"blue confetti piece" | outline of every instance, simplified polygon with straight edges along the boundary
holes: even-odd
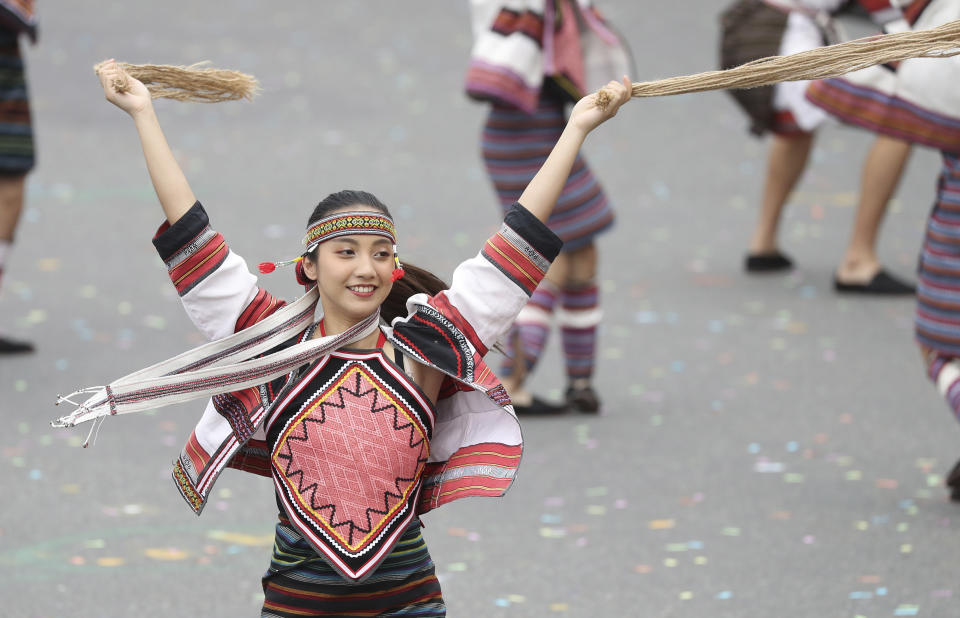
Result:
[[[864,600],[873,598],[873,593],[866,591],[854,591],[849,594],[849,598],[853,600]]]
[[[699,541],[689,541],[687,544],[688,549],[697,550],[703,549],[704,545],[703,542]]]
[[[495,605],[499,607],[509,607],[511,603],[508,599],[500,598],[495,600]]]
[[[685,370],[685,366],[686,366],[684,361],[677,360],[672,362],[671,367],[672,371],[676,373],[681,373]]]
[[[796,441],[792,441],[787,443],[786,448],[788,452],[795,452],[799,449],[799,445]]]
[[[885,587],[878,587],[875,592],[877,596],[886,596],[889,590]]]
[[[634,318],[636,323],[641,324],[654,324],[660,321],[656,312],[648,311],[640,311],[635,314]]]
[[[33,480],[41,480],[43,476],[42,471],[38,469],[32,469],[29,474],[30,479]]]
[[[721,320],[711,320],[708,324],[708,330],[713,333],[722,333],[725,329],[725,323]]]
[[[655,181],[652,186],[652,191],[659,199],[664,200],[668,200],[670,197],[670,190],[668,186],[661,181]]]
[[[717,593],[714,598],[718,600],[728,600],[733,597],[733,593],[730,591],[722,591]]]
[[[757,454],[760,452],[761,448],[759,444],[755,443],[751,443],[748,447],[748,452],[752,454]]]
[[[919,610],[919,606],[900,606],[894,611],[894,616],[914,616],[918,615]]]

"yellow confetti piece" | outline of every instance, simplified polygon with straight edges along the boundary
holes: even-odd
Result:
[[[515,594],[507,595],[507,599],[512,603],[523,603],[526,601],[526,597],[523,595]]]
[[[79,294],[82,298],[91,299],[97,297],[97,288],[92,285],[86,285],[80,288]]]
[[[146,327],[151,328],[157,330],[161,330],[165,329],[166,325],[166,320],[162,316],[152,315],[148,315],[143,318],[142,322]]]
[[[47,314],[45,310],[41,309],[32,309],[28,314],[26,320],[29,324],[34,325],[41,324],[47,320]]]
[[[849,481],[856,481],[861,480],[862,476],[862,472],[858,470],[851,470],[846,472],[845,479]]]
[[[177,561],[186,559],[189,555],[187,552],[176,548],[147,548],[143,553],[149,558],[160,561]]]
[[[61,492],[65,494],[73,495],[81,493],[81,485],[74,483],[66,484],[61,486]]]
[[[900,548],[901,553],[907,554],[912,553],[914,547],[910,544],[902,544]]]
[[[726,527],[721,530],[721,534],[725,536],[731,536],[733,537],[740,536],[740,529],[736,527]]]
[[[38,269],[43,272],[57,272],[60,268],[61,262],[59,258],[46,258],[38,260],[37,265]]]
[[[786,331],[792,334],[802,334],[806,332],[808,328],[806,324],[801,322],[792,321],[787,324]]]
[[[658,530],[673,529],[675,525],[675,521],[671,519],[664,519],[660,520],[653,520],[648,523],[648,528],[654,530]]]
[[[600,497],[608,495],[608,488],[604,486],[599,487],[594,487],[586,489],[586,495],[589,497]]]
[[[106,542],[102,539],[90,539],[84,542],[84,547],[90,549],[101,549],[106,546]]]
[[[238,545],[251,546],[272,546],[275,538],[273,534],[265,535],[254,535],[232,532],[221,530],[212,530],[207,535],[208,538]]]
[[[677,559],[671,558],[666,558],[663,562],[665,567],[671,568],[676,567],[678,563]]]
[[[697,556],[694,560],[694,564],[701,566],[706,565],[708,562],[708,558],[704,556]]]
[[[564,612],[568,611],[569,607],[568,603],[552,603],[549,607],[550,611],[559,612]]]
[[[680,601],[681,600],[691,600],[694,596],[693,592],[691,591],[684,591],[679,594]]]
[[[98,559],[97,560],[97,565],[104,567],[116,567],[121,566],[125,564],[125,559],[121,557],[103,557]]]
[[[860,531],[864,531],[868,530],[870,526],[868,521],[860,520],[854,523],[855,527],[855,528]]]
[[[607,512],[607,507],[602,505],[589,505],[587,508],[587,513],[591,515],[605,515]]]
[[[899,532],[906,532],[909,528],[909,524],[905,522],[902,522],[897,525],[896,530]]]
[[[457,572],[465,572],[468,568],[468,564],[461,562],[451,563],[448,567],[450,571]]]
[[[790,483],[795,484],[804,482],[804,475],[799,473],[785,473],[783,479],[786,483]]]
[[[562,528],[546,527],[541,527],[539,531],[540,536],[544,538],[562,538],[566,536],[566,530]]]

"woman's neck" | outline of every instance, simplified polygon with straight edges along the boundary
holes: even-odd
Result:
[[[356,323],[349,320],[339,319],[335,316],[329,316],[325,315],[320,321],[312,336],[314,338],[339,334],[356,325]],[[352,342],[349,346],[354,348],[369,349],[375,348],[379,339],[380,332],[379,328],[363,338]]]

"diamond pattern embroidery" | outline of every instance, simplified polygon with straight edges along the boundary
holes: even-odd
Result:
[[[348,552],[356,552],[364,548],[407,502],[428,457],[428,445],[422,428],[411,411],[379,383],[375,376],[362,364],[354,363],[327,389],[312,396],[283,432],[274,452],[274,464],[282,474],[281,482],[313,525],[321,527],[336,538]]]

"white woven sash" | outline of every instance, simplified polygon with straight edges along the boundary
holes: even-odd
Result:
[[[66,396],[58,396],[57,405],[64,402],[77,406],[72,412],[53,421],[53,427],[69,427],[105,416],[137,412],[259,385],[286,374],[300,366],[374,332],[379,325],[379,312],[374,313],[342,333],[306,341],[261,358],[252,358],[277,346],[303,330],[313,319],[319,296],[317,289],[313,288],[299,299],[252,326],[227,337],[204,345],[118,379],[105,386],[80,389]],[[81,404],[69,398],[79,394],[90,394]]]

